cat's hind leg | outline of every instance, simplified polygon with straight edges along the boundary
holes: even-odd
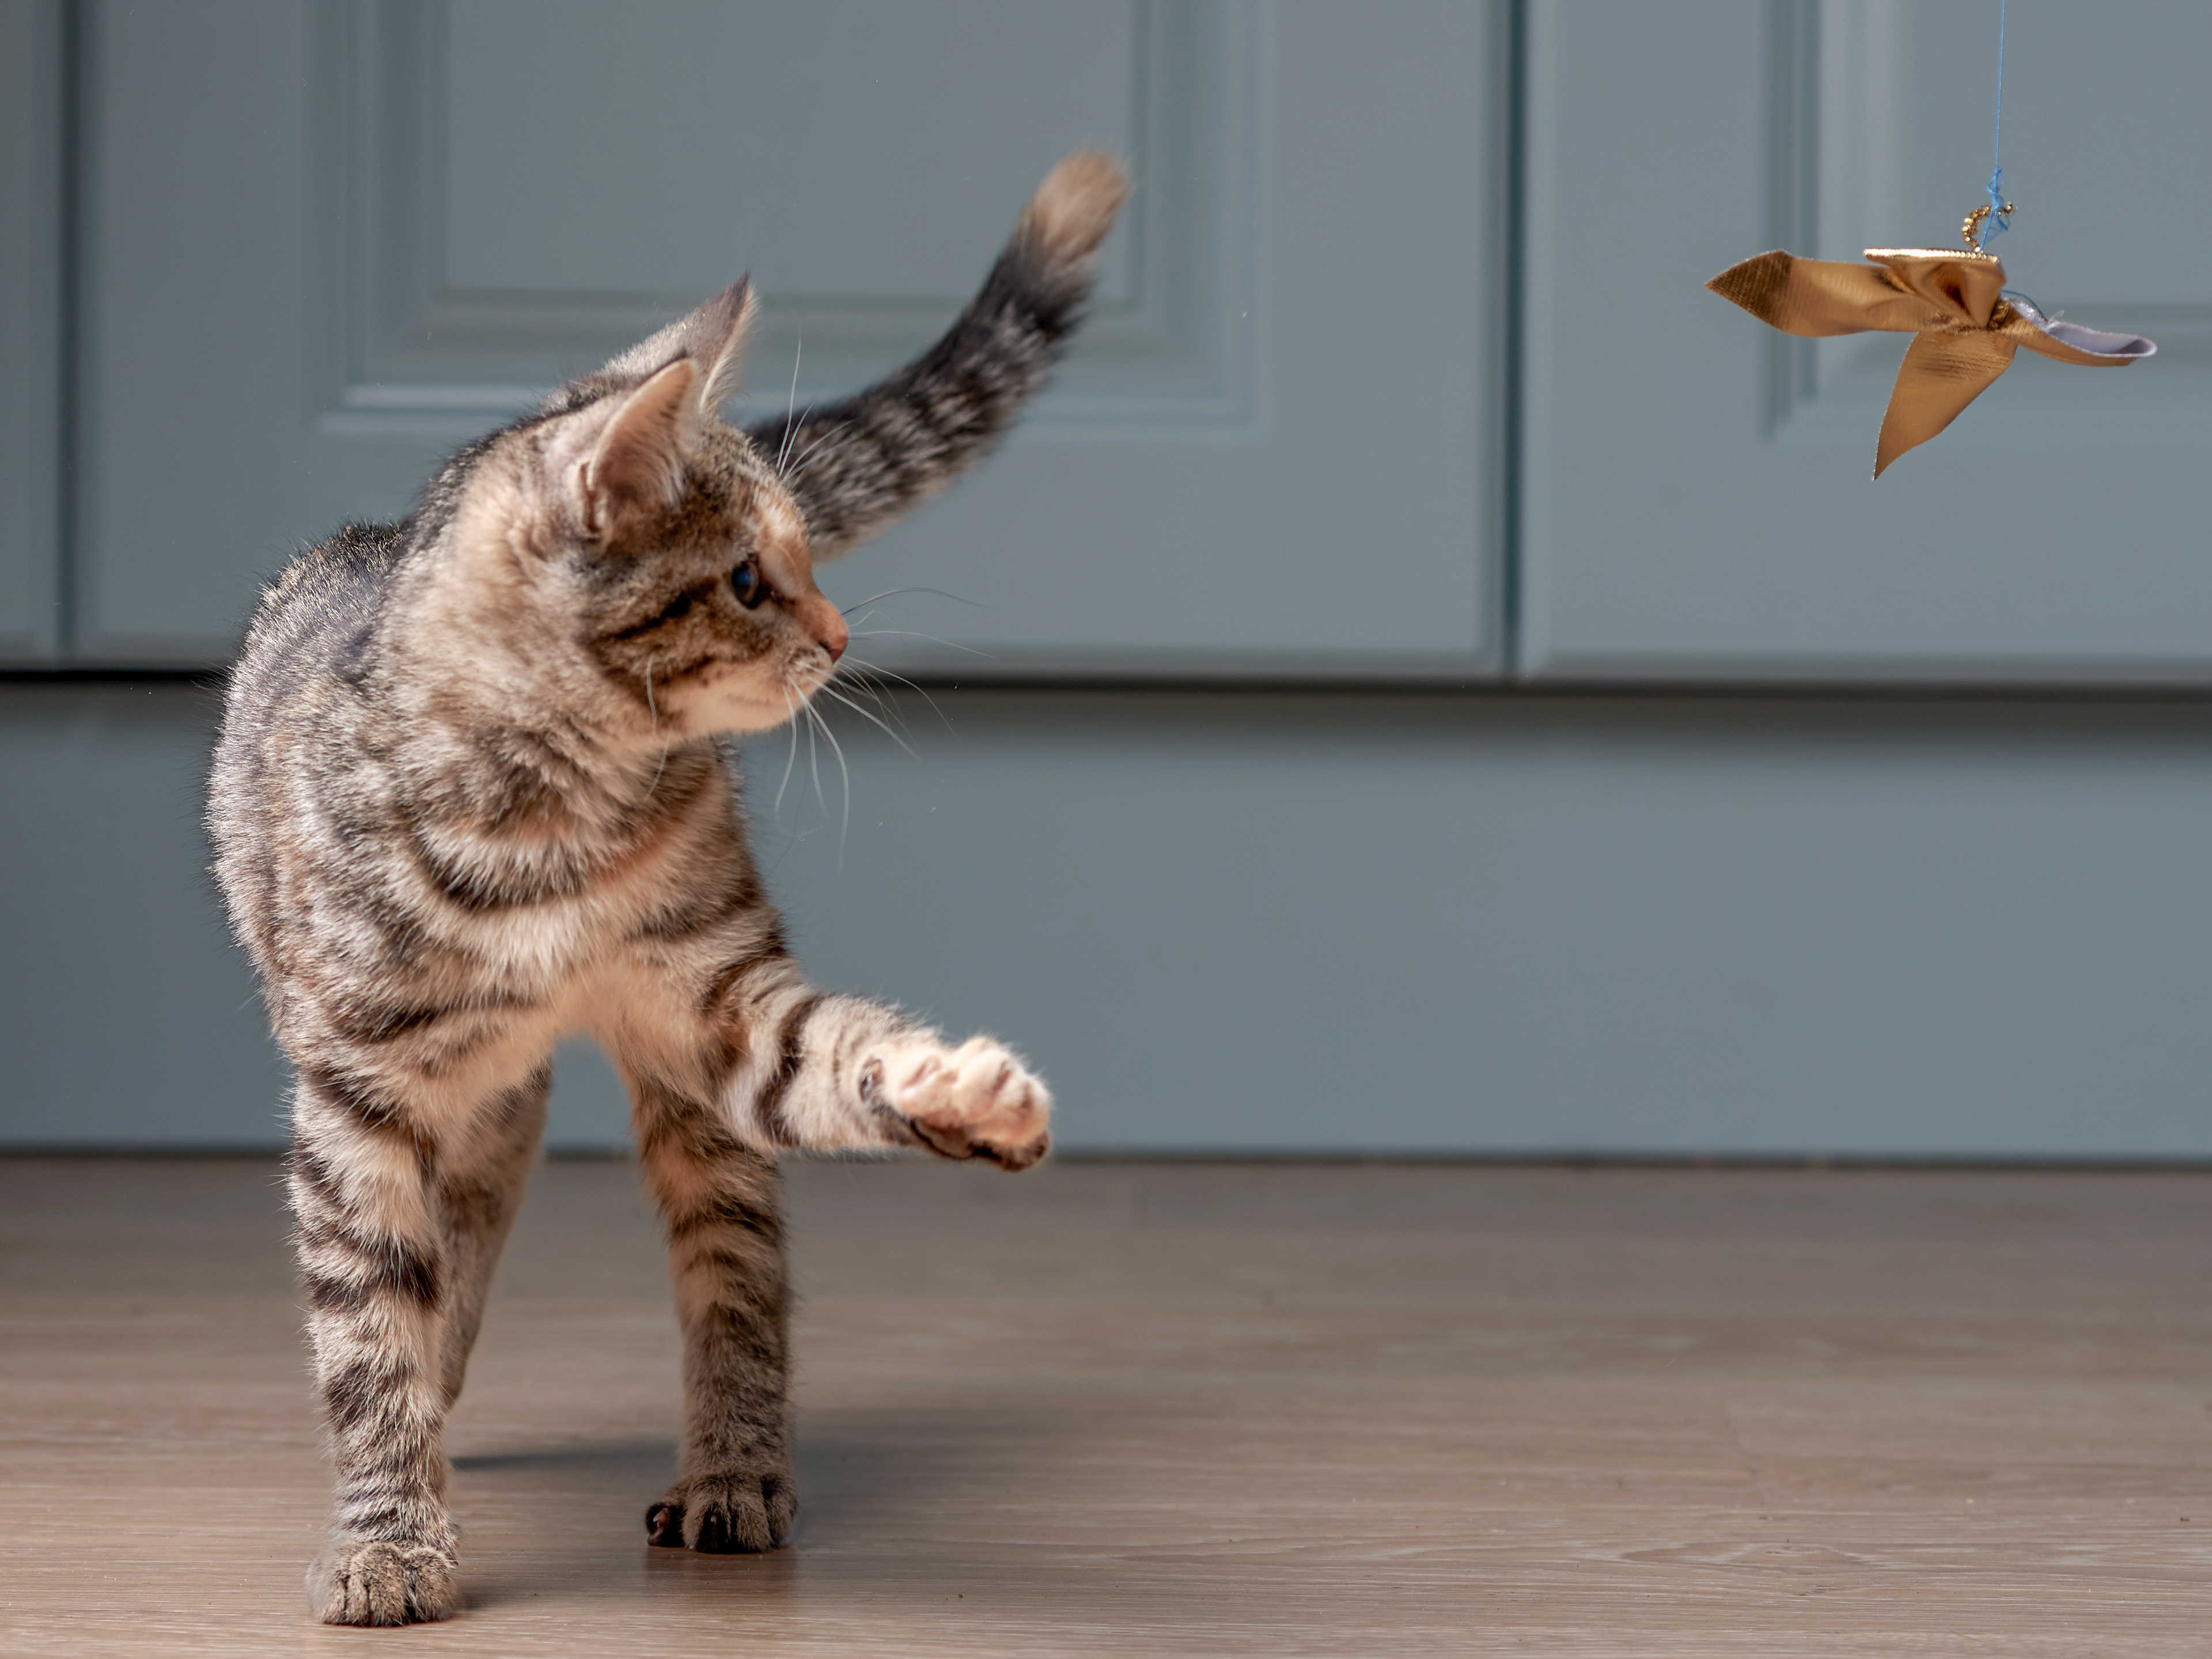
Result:
[[[647,1077],[632,1079],[635,1137],[644,1175],[666,1226],[684,1350],[684,1421],[677,1481],[647,1509],[646,1525],[651,1543],[713,1552],[763,1551],[789,1542],[797,1508],[787,1427],[787,1289],[783,1245],[781,1176],[772,1158],[738,1140],[712,1100]]]
[[[491,1278],[520,1204],[542,1140],[551,1079],[550,1061],[523,1083],[497,1096],[473,1126],[477,1133],[466,1142],[449,1147],[441,1161],[438,1189],[444,1224],[450,1285],[442,1348],[442,1382],[445,1401],[449,1409],[462,1390],[468,1360],[478,1334]]]

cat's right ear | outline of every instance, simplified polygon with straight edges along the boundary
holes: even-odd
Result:
[[[604,373],[623,377],[649,374],[677,357],[689,357],[699,370],[697,404],[702,415],[711,415],[739,389],[741,353],[757,307],[749,274],[701,307],[609,362]]]

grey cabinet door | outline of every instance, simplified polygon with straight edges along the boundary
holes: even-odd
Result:
[[[49,661],[59,642],[59,523],[61,388],[64,18],[60,0],[16,0],[0,7],[0,662]]]
[[[261,576],[347,516],[396,514],[437,452],[503,417],[750,267],[766,299],[746,414],[853,388],[927,343],[980,279],[1035,180],[1077,143],[1104,143],[1130,158],[1139,181],[1089,328],[1036,416],[982,473],[830,576],[836,597],[917,588],[876,614],[871,659],[989,672],[1477,673],[1496,667],[1504,7],[1410,0],[1357,9],[1253,0],[761,0],[740,6],[696,0],[477,0],[125,5],[95,0],[90,11],[83,453],[78,511],[78,649],[92,659],[200,662],[225,653]]]
[[[2196,207],[2212,120],[2201,76],[2212,55],[2212,9],[2191,0],[2131,0],[2089,10],[2039,0],[2009,5],[2003,147],[2015,227],[1997,246],[2012,283],[2075,321],[2155,337],[2159,356],[2124,368],[2070,368],[2026,354],[1943,434],[1869,482],[1875,440],[1905,337],[1867,334],[1813,345],[1787,340],[1700,288],[1705,278],[1765,247],[1853,260],[1866,246],[1952,246],[1990,171],[1997,3],[1908,4],[1894,0],[1674,0],[1662,6],[1534,0],[1530,22],[1522,664],[1533,676],[2064,680],[2212,678],[2212,550],[2202,502],[2212,441],[2212,223]]]

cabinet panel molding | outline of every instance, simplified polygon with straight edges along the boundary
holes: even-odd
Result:
[[[65,269],[64,198],[67,170],[65,93],[70,68],[65,9],[60,0],[19,0],[0,9],[0,662],[33,665],[53,661],[64,635],[61,489]]]

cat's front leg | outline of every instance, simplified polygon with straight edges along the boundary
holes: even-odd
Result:
[[[766,1147],[823,1151],[916,1146],[955,1158],[984,1158],[1014,1170],[1038,1163],[1049,1149],[1050,1095],[1044,1084],[1012,1052],[990,1037],[976,1036],[956,1046],[898,1010],[858,997],[824,993],[805,986],[787,958],[769,966],[751,983],[738,982],[750,1017],[740,1038],[745,1058],[724,1086],[730,1117],[745,1138]]]
[[[717,1051],[739,1056],[719,1086],[728,1121],[744,1139],[768,1150],[838,1151],[915,1146],[954,1158],[984,1158],[1012,1170],[1033,1166],[1049,1152],[1050,1094],[1042,1080],[1006,1046],[980,1035],[957,1045],[892,1006],[813,988],[781,948],[758,954],[718,975],[708,1004]]]
[[[653,1545],[717,1553],[764,1551],[788,1543],[799,1502],[789,1460],[787,1413],[787,1290],[782,1238],[780,1176],[772,1157],[740,1141],[713,1104],[646,1073],[633,1076],[634,1125],[642,1170],[665,1222],[684,1346],[684,1425],[678,1480],[647,1508],[646,1530]]]
[[[315,1371],[337,1468],[331,1536],[307,1577],[314,1613],[325,1624],[392,1626],[447,1618],[458,1607],[456,1531],[448,1510],[442,1432],[447,1410],[443,1352],[449,1265],[431,1167],[434,1156],[405,1104],[375,1080],[326,1065],[302,1065],[295,1109],[295,1146],[289,1175]]]

